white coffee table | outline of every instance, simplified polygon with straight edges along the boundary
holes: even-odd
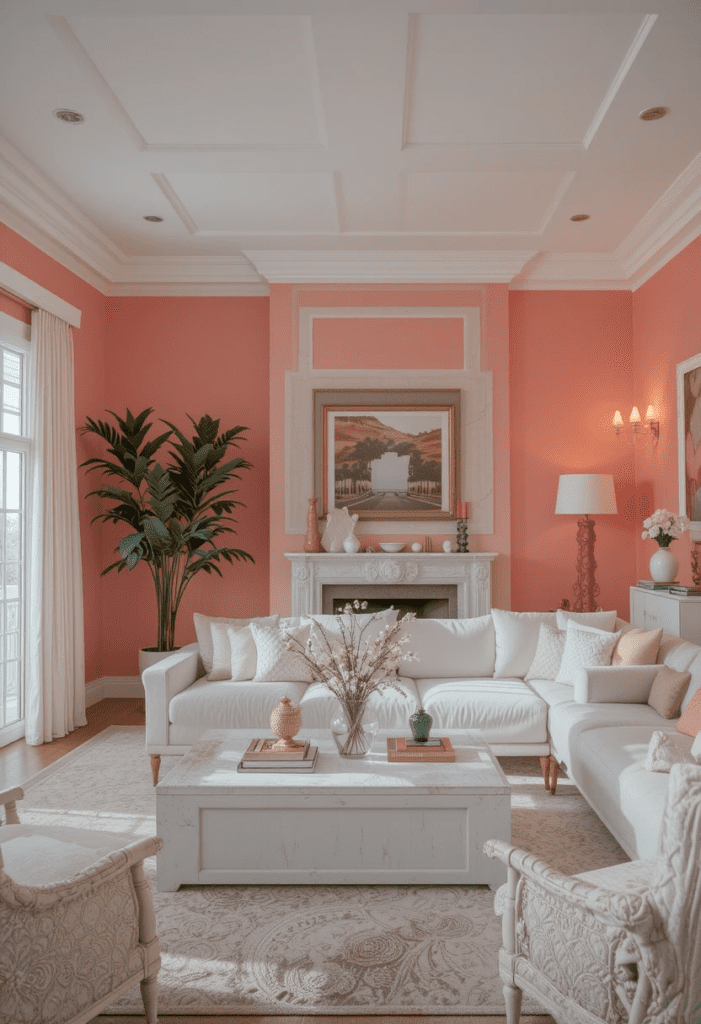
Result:
[[[309,738],[320,748],[316,770],[310,774],[240,774],[235,770],[244,750],[261,730],[213,730],[206,732],[156,788],[157,830],[165,845],[158,855],[157,888],[169,892],[186,883],[205,884],[487,884],[496,889],[506,878],[504,865],[483,855],[483,843],[489,838],[511,841],[510,785],[480,731],[450,731],[456,763],[398,764],[386,761],[386,737],[398,731],[379,733],[370,755],[357,761],[340,758],[328,730],[301,730],[299,738]]]

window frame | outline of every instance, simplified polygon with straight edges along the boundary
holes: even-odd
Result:
[[[0,349],[16,350],[24,357],[22,379],[21,408],[21,427],[23,433],[16,435],[0,431],[0,451],[10,451],[22,453],[23,458],[22,507],[24,524],[21,555],[22,567],[20,614],[21,618],[20,639],[20,664],[21,716],[19,721],[0,727],[0,748],[24,737],[26,729],[26,629],[29,594],[29,580],[27,559],[30,548],[29,541],[30,518],[28,505],[29,483],[32,467],[33,447],[32,440],[27,431],[30,417],[29,400],[29,366],[31,326],[0,311]]]

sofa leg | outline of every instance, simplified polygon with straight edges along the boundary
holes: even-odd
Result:
[[[542,773],[546,791],[550,791],[550,767],[551,755],[546,755],[539,758]]]
[[[153,785],[156,786],[158,782],[161,760],[161,755],[151,754],[150,756]]]
[[[550,755],[549,789],[550,794],[555,795],[557,784],[559,769],[559,763],[553,755]]]

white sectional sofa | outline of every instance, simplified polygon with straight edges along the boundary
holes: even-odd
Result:
[[[496,755],[530,755],[539,757],[547,787],[554,793],[559,763],[632,859],[655,856],[669,775],[645,771],[643,763],[653,731],[671,733],[680,747],[690,751],[692,739],[675,731],[676,719],[664,719],[647,702],[657,670],[663,664],[692,675],[682,706],[683,711],[701,684],[701,647],[664,635],[656,665],[580,668],[568,683],[529,677],[542,625],[563,625],[563,613],[516,613],[494,609],[490,615],[472,619],[416,620],[411,624],[409,647],[419,660],[404,663],[398,681],[402,693],[387,689],[372,700],[381,727],[408,733],[408,717],[421,706],[434,717],[434,730],[481,728]],[[204,731],[213,728],[258,728],[269,732],[269,714],[285,694],[302,708],[303,726],[317,728],[329,727],[335,701],[329,691],[318,682],[208,679],[202,657],[210,670],[212,653],[204,639],[211,622],[236,621],[238,629],[249,620],[205,620],[199,616],[198,633],[203,644],[191,644],[146,670],[143,675],[146,698],[146,751],[151,757],[156,783],[161,755],[185,753]],[[281,628],[298,628],[303,620],[268,618],[264,622]],[[632,629],[628,623],[616,618],[615,631]],[[608,629],[614,626],[613,612]]]

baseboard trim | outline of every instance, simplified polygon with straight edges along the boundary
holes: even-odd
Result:
[[[86,684],[86,707],[94,704],[105,698],[144,697],[144,689],[140,676],[103,676]]]

